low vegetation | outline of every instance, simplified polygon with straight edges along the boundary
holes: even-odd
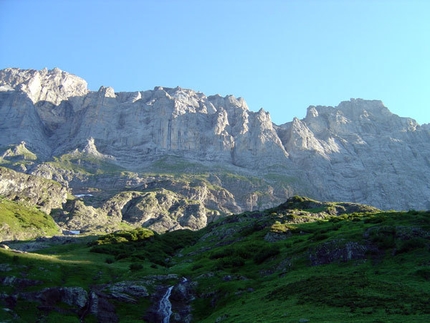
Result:
[[[52,236],[60,233],[59,228],[52,218],[52,217],[34,207],[23,203],[12,201],[2,197],[0,197],[0,241],[19,239],[28,239],[35,238],[39,236]]]
[[[92,155],[80,152],[72,152],[74,153],[65,154],[59,157],[54,157],[54,161],[48,163],[56,168],[75,172],[87,175],[97,175],[115,173],[119,173],[125,170],[124,169],[105,158],[100,157],[96,157]]]
[[[32,286],[13,286],[2,284],[2,295],[38,290],[51,286],[78,286],[88,290],[93,286],[146,279],[148,291],[155,294],[160,287],[160,282],[148,277],[166,277],[165,287],[179,283],[181,276],[193,284],[194,300],[190,303],[194,322],[430,322],[430,212],[420,211],[398,212],[384,212],[365,206],[342,203],[324,203],[300,197],[294,197],[278,207],[263,211],[247,212],[226,217],[199,231],[180,230],[161,234],[142,228],[99,236],[75,238],[74,243],[56,245],[31,253],[14,253],[9,250],[0,250],[0,280],[4,282],[7,277],[21,277],[41,282]],[[18,300],[13,306],[1,295],[0,305],[8,311],[0,312],[0,321],[25,322],[29,321],[52,322],[59,318],[59,309],[41,310],[37,302]],[[116,309],[120,322],[141,321],[145,311],[149,309],[154,298],[146,297],[135,303],[126,303]],[[79,322],[77,314],[64,305],[61,322]],[[84,322],[97,322],[93,313],[79,317]],[[173,302],[173,312],[179,305]]]

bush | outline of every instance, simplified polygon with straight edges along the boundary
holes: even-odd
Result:
[[[195,264],[194,264],[191,269],[193,271],[200,269],[204,267],[202,264],[197,264],[199,263]]]
[[[255,264],[260,264],[262,263],[269,258],[277,255],[280,254],[280,250],[279,246],[275,245],[271,245],[271,246],[265,248],[261,250],[254,256],[253,260]]]
[[[211,259],[219,259],[221,258],[233,256],[235,254],[235,250],[232,248],[224,248],[224,249],[212,252],[209,257]]]
[[[328,236],[330,235],[328,235],[324,233],[319,232],[315,233],[312,237],[312,239],[315,241],[319,241],[324,240],[330,237]]]
[[[113,258],[106,258],[105,261],[107,264],[111,264],[115,262],[115,259]]]
[[[254,221],[253,224],[245,227],[240,231],[241,235],[245,237],[250,235],[256,232],[263,230],[265,227],[265,225],[264,224],[260,222]]]
[[[108,247],[110,246],[104,245],[99,245],[91,248],[90,251],[96,253],[111,254],[115,255],[116,253],[117,252],[113,252],[113,248]]]
[[[244,266],[245,263],[243,259],[237,257],[231,256],[232,257],[228,257],[220,259],[219,259],[215,267],[219,270],[219,269],[236,268]]]
[[[180,230],[160,235],[156,234],[152,231],[144,228],[137,228],[130,231],[120,231],[102,236],[88,244],[91,247],[90,252],[102,253],[115,256],[116,260],[128,258],[134,258],[134,261],[139,260],[148,260],[158,265],[164,266],[168,265],[166,259],[171,258],[180,249],[193,244],[197,241],[199,235],[191,230]]]
[[[131,271],[135,271],[143,269],[143,265],[139,263],[134,263],[130,264],[129,268]]]
[[[171,247],[172,253],[175,251],[194,244],[198,240],[199,236],[197,233],[190,230],[177,230],[158,236],[165,247],[167,246]]]
[[[246,245],[240,248],[236,249],[235,254],[237,256],[245,260],[247,259],[251,259],[255,254],[255,245],[251,245]]]
[[[427,242],[425,239],[421,238],[412,238],[412,239],[401,241],[398,246],[398,251],[399,253],[403,253],[408,252],[413,250],[422,248],[426,247],[427,243]]]
[[[372,231],[370,235],[371,241],[377,245],[377,247],[378,247],[384,250],[394,248],[396,245],[395,237],[396,235],[396,231],[395,227],[389,226],[378,227],[377,229]]]
[[[364,219],[364,223],[369,224],[376,224],[384,222],[386,219],[386,217],[384,216],[379,215],[377,216],[371,216]]]
[[[144,228],[138,228],[128,231],[123,230],[108,234],[100,237],[94,241],[89,243],[89,247],[90,246],[109,244],[118,244],[125,243],[129,242],[142,241],[154,236],[154,232],[148,229]]]
[[[415,274],[420,277],[428,281],[430,281],[430,268],[424,268],[416,270]]]

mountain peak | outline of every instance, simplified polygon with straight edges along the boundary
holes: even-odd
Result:
[[[59,105],[62,101],[75,96],[82,96],[88,94],[87,82],[81,78],[72,74],[63,71],[58,68],[50,70],[46,68],[39,70],[28,69],[26,70],[15,68],[7,68],[0,71],[0,86],[8,86],[16,90],[19,90],[25,92],[34,104],[41,101],[49,102],[55,105]]]

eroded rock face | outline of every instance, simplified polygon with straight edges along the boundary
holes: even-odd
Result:
[[[216,196],[213,189],[206,199],[199,199],[205,208],[218,210],[224,214],[278,205],[294,194],[305,195],[321,200],[347,201],[368,204],[383,209],[430,209],[430,170],[430,125],[417,125],[413,119],[403,118],[393,114],[379,101],[353,99],[341,103],[336,107],[310,106],[306,118],[279,125],[273,124],[268,113],[263,110],[251,112],[242,98],[212,96],[186,89],[157,87],[152,90],[132,92],[115,92],[111,87],[102,87],[97,91],[88,91],[85,80],[57,69],[37,71],[33,70],[5,69],[0,72],[0,147],[11,152],[2,157],[12,168],[54,179],[71,188],[92,187],[103,189],[120,186],[125,178],[117,175],[93,177],[68,169],[58,170],[51,164],[43,163],[65,154],[75,154],[79,167],[97,169],[87,161],[92,158],[108,163],[127,171],[142,173],[157,166],[157,171],[162,172],[164,163],[168,170],[179,168],[179,172],[196,173],[195,165],[205,166],[206,170],[220,166],[232,173],[260,178],[267,186],[217,178],[217,173],[210,180],[211,184],[217,185],[224,196]],[[24,142],[26,148],[38,158],[14,163],[13,149]],[[166,218],[163,226],[177,225]],[[89,156],[87,160],[79,158],[83,154]],[[194,225],[205,222],[201,217]],[[195,207],[197,213],[202,207]],[[141,184],[148,183],[144,178]]]
[[[0,300],[10,313],[18,318],[20,313],[14,313],[16,304],[20,302],[37,302],[39,310],[48,312],[73,313],[82,320],[91,314],[96,317],[98,322],[120,322],[117,313],[117,308],[127,304],[136,304],[145,299],[150,299],[151,305],[146,311],[134,313],[138,317],[143,317],[150,322],[157,322],[162,320],[158,312],[160,299],[166,290],[166,284],[172,283],[172,280],[177,280],[172,287],[172,292],[169,298],[172,303],[172,313],[171,322],[192,322],[191,303],[196,298],[196,282],[188,281],[184,278],[178,279],[177,275],[171,274],[170,275],[146,276],[139,280],[125,281],[93,286],[87,290],[81,287],[74,286],[70,287],[48,287],[37,290],[37,286],[43,282],[9,276],[0,279],[0,285],[7,286],[16,286],[15,290],[9,294],[1,293]],[[33,286],[33,291],[25,291],[29,286]],[[154,291],[148,293],[149,289]]]
[[[66,202],[67,194],[67,189],[56,182],[41,177],[24,174],[4,167],[0,167],[0,195],[4,196],[12,200],[21,200],[39,207],[44,212],[49,214],[52,209],[62,209],[62,204]]]
[[[332,240],[328,242],[322,243],[309,252],[309,257],[310,265],[313,266],[328,264],[336,262],[345,262],[353,260],[360,260],[365,259],[368,247],[357,242]]]
[[[351,99],[351,101],[343,102],[337,107],[310,107],[306,117],[302,120],[297,119],[280,127],[280,137],[295,164],[302,169],[308,169],[307,177],[312,185],[312,195],[318,195],[323,200],[331,200],[352,201],[371,205],[384,209],[390,208],[399,209],[428,209],[430,205],[428,181],[430,164],[429,135],[428,125],[419,126],[414,119],[400,117],[390,112],[381,101],[369,101],[358,99]]]
[[[13,68],[8,68],[0,71],[0,87],[3,86],[3,90],[18,90],[26,93],[33,103],[50,103],[54,105],[58,105],[63,101],[73,97],[79,97],[88,94],[87,82],[79,77],[56,68],[52,70],[45,69],[41,70],[24,70]]]

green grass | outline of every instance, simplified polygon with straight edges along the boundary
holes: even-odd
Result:
[[[52,217],[34,207],[32,207],[0,197],[0,220],[2,231],[0,234],[0,240],[3,240],[13,233],[17,238],[24,239],[30,239],[38,236],[59,234],[60,230],[52,218]]]
[[[58,157],[54,157],[54,160],[47,163],[56,168],[72,171],[83,174],[90,175],[99,175],[116,173],[121,174],[125,169],[104,158],[99,158],[85,153],[79,152],[72,152],[74,153],[65,154]]]
[[[145,229],[137,229],[91,238],[83,238],[80,243],[48,248],[33,254],[14,254],[10,251],[0,250],[0,261],[9,265],[12,270],[0,272],[0,277],[18,275],[25,269],[29,278],[43,281],[43,286],[30,286],[28,290],[40,289],[46,286],[81,286],[88,290],[91,286],[126,280],[137,280],[154,275],[175,274],[195,283],[195,299],[191,303],[194,322],[306,322],[429,322],[430,316],[430,212],[371,212],[364,206],[364,211],[331,215],[328,207],[346,204],[327,204],[315,205],[316,201],[297,199],[265,211],[247,212],[222,219],[197,232],[182,230],[159,235]],[[139,300],[137,304],[119,304],[117,313],[122,323],[140,319],[152,300],[148,297]],[[27,308],[27,320],[41,315],[34,303],[23,302],[19,305],[21,309]],[[58,315],[51,311],[46,320],[55,320]],[[174,278],[164,282],[165,286],[178,283]],[[5,293],[12,293],[13,287],[1,287]],[[154,291],[158,288],[154,284],[147,289]],[[68,316],[67,320],[73,323],[74,316]],[[274,236],[280,239],[271,240],[267,238]],[[88,323],[96,318],[89,316]]]

